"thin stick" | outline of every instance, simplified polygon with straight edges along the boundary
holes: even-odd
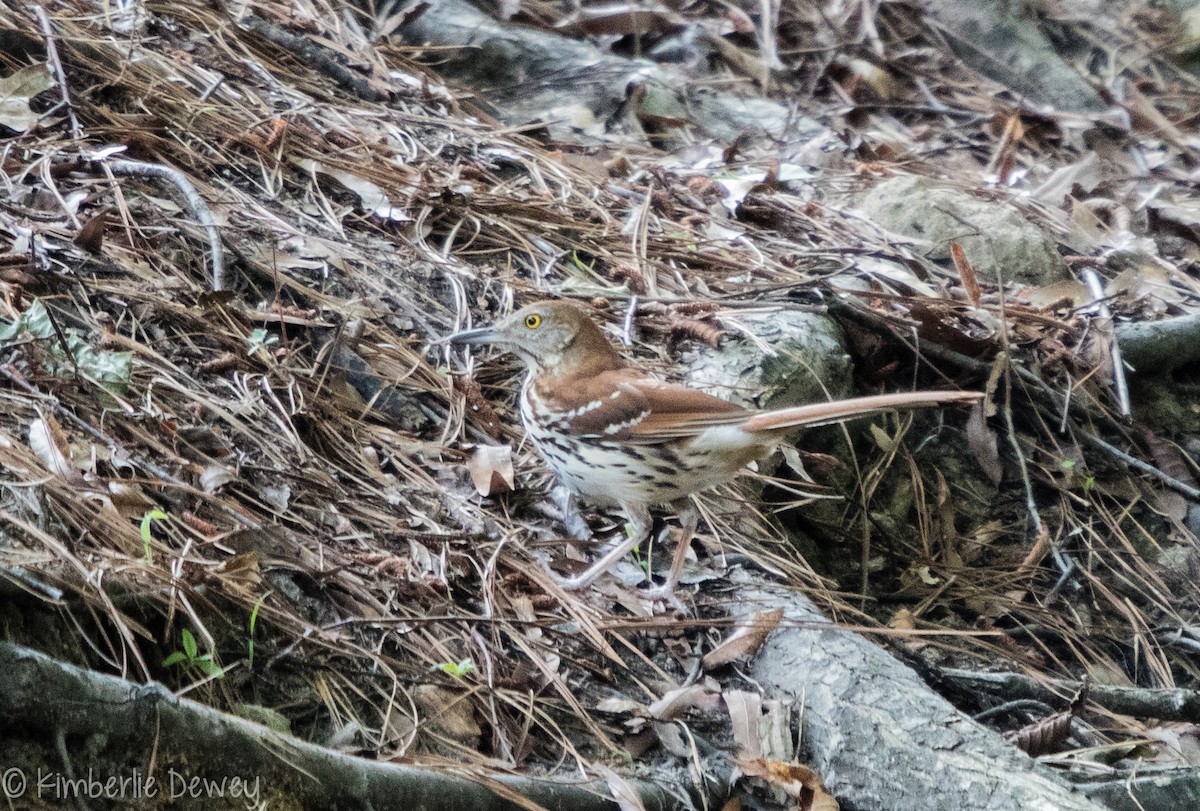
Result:
[[[43,7],[39,4],[35,4],[30,7],[38,19],[46,42],[47,57],[59,87],[62,101],[66,109],[71,128],[72,136],[75,140],[82,140],[83,132],[70,100],[69,92],[65,74],[56,46],[53,30],[48,17]]]
[[[226,289],[225,281],[224,258],[223,246],[217,225],[208,206],[185,175],[173,167],[163,164],[155,164],[123,159],[111,159],[100,162],[114,175],[145,177],[167,180],[178,190],[197,221],[205,230],[209,246],[212,268],[212,287],[215,292]]]
[[[1080,271],[1092,301],[1103,321],[1102,325],[1111,337],[1110,348],[1111,360],[1113,368],[1113,384],[1120,414],[1125,420],[1131,417],[1130,397],[1119,344],[1111,313],[1098,275],[1092,267],[1085,267]]]

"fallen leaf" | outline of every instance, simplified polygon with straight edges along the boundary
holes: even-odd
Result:
[[[19,133],[25,133],[37,123],[39,116],[31,111],[29,101],[38,94],[54,87],[55,83],[46,64],[37,64],[28,66],[0,79],[0,125]]]
[[[434,736],[444,736],[472,749],[478,748],[482,730],[476,719],[472,704],[463,693],[431,684],[422,684],[414,689],[412,695],[422,717],[418,729]]]
[[[950,248],[953,261],[962,281],[970,301],[976,308],[980,307],[982,295],[981,288],[974,268],[967,257],[965,251],[958,242],[952,242]]]
[[[92,254],[100,254],[102,249],[105,230],[108,222],[108,211],[104,209],[83,224],[73,241],[75,245]]]
[[[966,432],[969,448],[985,473],[994,484],[999,484],[1002,478],[1003,470],[998,450],[998,440],[996,432],[988,425],[984,416],[984,405],[977,402],[971,409],[966,426]]]
[[[152,502],[138,485],[119,480],[110,480],[107,485],[110,502],[121,516],[128,519],[140,519],[148,510],[154,506]]]
[[[798,763],[788,763],[758,759],[737,761],[737,765],[743,776],[761,778],[771,785],[781,788],[788,796],[797,800],[797,807],[803,811],[838,811],[839,807],[837,802],[826,790],[819,776],[813,769]]]
[[[631,713],[636,713],[643,710],[644,706],[640,703],[630,699],[613,697],[600,700],[595,707],[597,711],[616,714]]]
[[[762,751],[759,728],[762,711],[762,699],[758,693],[738,690],[727,690],[722,696],[731,720],[730,728],[735,743],[742,756],[756,759],[761,757]]]
[[[222,465],[211,464],[204,467],[199,478],[199,482],[203,491],[208,494],[212,494],[224,485],[236,480],[236,476],[232,470]]]
[[[1072,712],[1061,712],[1037,720],[1021,728],[1004,733],[1004,738],[1033,758],[1056,751],[1063,745],[1070,733],[1073,716]]]
[[[372,214],[383,219],[395,222],[409,222],[413,219],[403,207],[394,205],[389,195],[373,182],[348,172],[333,168],[311,160],[306,159],[300,162],[303,169],[322,174],[334,180],[355,194],[359,199],[362,208]]]
[[[690,709],[704,704],[714,691],[708,686],[704,684],[695,684],[688,686],[669,690],[663,697],[646,708],[651,717],[660,721],[670,721]]]
[[[607,767],[597,764],[595,768],[597,772],[605,781],[613,798],[616,802],[621,811],[646,811],[637,790],[625,779]]]
[[[707,670],[756,653],[767,637],[779,624],[784,611],[780,608],[756,615],[748,624],[740,627],[728,638],[703,657],[702,665]]]
[[[28,439],[31,450],[48,470],[59,477],[72,480],[83,480],[80,472],[71,464],[68,438],[52,416],[48,415],[31,422],[28,432]]]
[[[904,607],[897,611],[887,625],[888,628],[900,630],[916,630],[915,619],[911,609]]]
[[[511,455],[511,446],[480,445],[468,461],[467,466],[476,489],[483,497],[512,490],[514,486],[514,473]]]

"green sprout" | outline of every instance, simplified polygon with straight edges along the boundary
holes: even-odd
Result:
[[[184,664],[188,670],[198,670],[206,676],[212,678],[223,678],[224,670],[214,662],[211,652],[200,656],[195,636],[186,628],[181,631],[181,638],[182,650],[175,650],[162,661],[162,667],[173,667]]]
[[[151,529],[152,522],[158,520],[165,520],[169,518],[169,515],[160,509],[155,508],[148,511],[143,515],[140,526],[140,534],[143,544],[145,560],[147,564],[152,564],[152,543],[153,539]]]
[[[269,334],[265,328],[256,328],[250,334],[247,339],[247,355],[253,355],[261,351],[266,349],[279,341],[277,336]]]
[[[476,666],[469,658],[456,663],[452,662],[442,662],[431,667],[431,670],[439,670],[447,674],[457,678],[461,678],[475,670]]]
[[[252,670],[253,666],[255,651],[255,643],[254,639],[258,615],[263,604],[267,598],[273,592],[269,591],[261,596],[254,606],[250,615],[249,622],[249,634],[247,646],[248,652],[248,668]]]

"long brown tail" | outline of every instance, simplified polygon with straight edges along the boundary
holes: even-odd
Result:
[[[930,407],[953,403],[972,402],[984,397],[983,393],[960,391],[926,391],[897,393],[871,396],[792,407],[758,414],[747,420],[742,426],[747,431],[770,431],[807,426],[814,426],[839,422],[854,418],[891,410]]]

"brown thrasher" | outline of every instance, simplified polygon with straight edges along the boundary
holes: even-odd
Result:
[[[678,512],[683,530],[667,581],[654,595],[674,600],[673,590],[699,517],[690,496],[733,479],[747,464],[768,455],[789,432],[800,427],[832,423],[886,411],[977,400],[981,393],[943,391],[894,393],[766,411],[753,411],[700,391],[660,381],[627,364],[584,311],[566,302],[543,301],[529,305],[489,327],[460,332],[447,339],[455,343],[497,345],[518,355],[529,369],[519,399],[520,419],[534,446],[569,493],[565,509],[568,525],[585,526],[574,504],[575,495],[593,503],[621,506],[631,524],[627,537],[582,574],[564,579],[550,573],[565,589],[585,588],[651,533],[651,505],[669,505]]]

